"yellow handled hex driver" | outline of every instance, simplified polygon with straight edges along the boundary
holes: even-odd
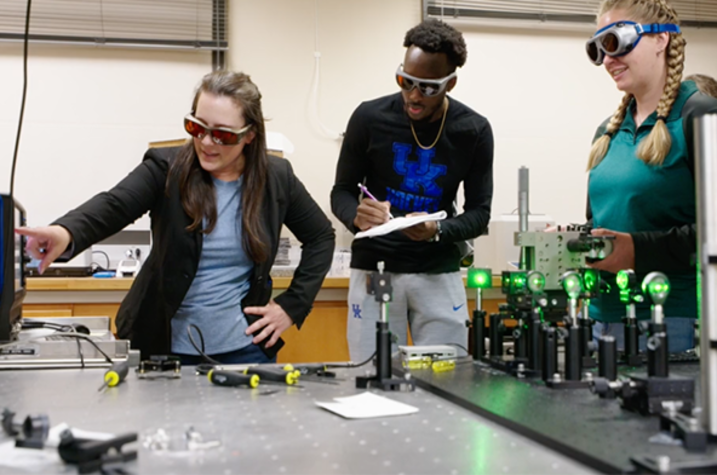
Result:
[[[260,380],[260,376],[255,374],[251,375],[248,375],[233,371],[219,370],[211,369],[207,375],[210,382],[217,385],[231,387],[246,386],[252,388],[256,388],[259,384]]]
[[[124,381],[128,373],[129,368],[129,364],[127,360],[119,362],[114,362],[111,367],[111,368],[106,371],[104,377],[104,383],[97,391],[101,391],[108,387],[114,387],[118,385],[123,381]]]
[[[254,366],[246,369],[244,373],[248,375],[259,375],[262,380],[289,385],[295,385],[299,382],[300,372],[295,370],[293,371],[286,371],[261,368]]]

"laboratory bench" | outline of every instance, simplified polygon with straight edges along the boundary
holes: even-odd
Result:
[[[110,318],[112,332],[116,331],[114,320],[120,304],[133,282],[133,278],[91,278],[36,277],[27,279],[27,294],[23,306],[23,317],[28,318],[68,317],[73,316],[106,316]],[[346,335],[348,309],[347,302],[349,278],[327,277],[323,283],[312,310],[299,331],[295,326],[287,330],[282,336],[286,344],[278,356],[278,362],[302,362],[347,361],[349,357]],[[504,299],[500,292],[500,279],[494,275],[494,288],[486,291],[483,298],[483,308],[489,313],[495,312]],[[274,294],[282,293],[291,283],[291,277],[273,277]],[[475,294],[467,289],[469,313],[475,308]]]

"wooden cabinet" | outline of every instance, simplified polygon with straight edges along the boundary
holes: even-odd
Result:
[[[294,326],[287,330],[282,336],[285,341],[285,346],[278,355],[278,362],[294,362],[298,363],[313,362],[325,362],[348,361],[349,357],[348,344],[346,339],[347,325],[347,316],[348,308],[346,302],[330,301],[316,301],[313,309],[300,330]]]
[[[279,354],[278,362],[283,363],[328,362],[349,361],[348,343],[346,338],[348,309],[346,298],[349,278],[326,278],[312,311],[299,332],[294,326],[281,335],[285,342],[285,346]],[[95,316],[106,316],[110,318],[112,331],[116,332],[115,320],[120,303],[132,283],[132,279],[54,278],[29,278],[28,283],[28,295],[23,306],[23,317],[30,318],[40,317]],[[497,312],[498,305],[505,300],[501,298],[483,298],[483,307],[489,313]],[[290,278],[274,278],[274,290],[283,291],[290,283]],[[475,300],[469,300],[468,305],[471,316],[475,304]]]

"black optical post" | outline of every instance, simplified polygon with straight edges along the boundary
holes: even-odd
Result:
[[[385,265],[383,261],[378,263],[378,271],[370,274],[367,283],[367,293],[374,296],[379,305],[380,317],[376,324],[376,374],[372,376],[360,376],[356,378],[356,388],[363,388],[373,387],[388,391],[401,390],[404,385],[411,390],[415,389],[415,382],[409,379],[392,379],[391,356],[391,349],[392,337],[389,330],[388,315],[388,306],[392,298],[391,276],[384,273]]]
[[[584,286],[581,274],[575,271],[568,271],[561,275],[560,282],[568,297],[568,314],[565,320],[566,329],[562,332],[564,336],[565,355],[564,378],[557,372],[551,373],[553,367],[557,366],[554,360],[557,359],[553,347],[556,343],[558,331],[557,329],[554,337],[552,332],[545,331],[544,350],[547,356],[544,360],[544,365],[543,375],[549,377],[546,381],[546,386],[556,389],[568,389],[584,387],[588,387],[587,381],[582,381],[583,348],[581,348],[581,327],[578,321],[577,310],[579,298],[583,295]]]
[[[541,329],[544,309],[548,306],[548,298],[545,292],[545,276],[539,271],[503,271],[501,275],[501,291],[506,297],[506,303],[499,306],[500,312],[490,315],[489,340],[488,356],[481,360],[499,370],[505,371],[518,377],[534,376],[540,371],[542,354]],[[513,343],[513,355],[504,355],[504,337],[506,333],[505,320],[514,320],[517,324],[510,333]]]
[[[581,369],[587,369],[594,368],[596,364],[595,360],[592,356],[595,346],[593,342],[593,322],[589,315],[590,300],[599,296],[600,290],[600,275],[595,269],[587,268],[582,268],[580,271],[583,287],[583,292],[580,297],[583,301],[582,308],[578,320],[581,357]]]
[[[642,360],[639,354],[639,339],[640,331],[636,314],[636,303],[642,303],[644,300],[644,296],[641,292],[634,270],[628,269],[620,271],[617,275],[616,282],[620,292],[620,299],[626,306],[626,315],[623,319],[624,327],[624,349],[623,362],[629,366],[638,366],[642,365]]]
[[[582,352],[580,346],[580,327],[578,322],[577,311],[578,300],[576,295],[572,295],[570,288],[571,286],[580,287],[579,278],[575,278],[573,285],[570,280],[566,285],[569,299],[569,309],[568,319],[565,320],[568,327],[568,334],[565,340],[565,345],[566,349],[565,356],[565,379],[569,381],[577,381],[581,379],[582,359]],[[566,278],[572,278],[578,274],[568,272]]]
[[[543,323],[543,309],[548,306],[548,300],[545,290],[545,277],[540,271],[530,271],[527,276],[527,284],[531,299],[531,307],[529,313],[525,316],[526,321],[524,330],[525,336],[526,352],[527,364],[528,368],[536,373],[541,369],[543,347],[541,337],[541,330]]]
[[[471,267],[467,273],[467,287],[476,290],[475,305],[472,321],[466,321],[466,326],[470,328],[470,334],[473,360],[480,361],[485,355],[485,322],[486,312],[482,307],[482,293],[483,289],[492,288],[492,274],[491,269],[482,269]]]

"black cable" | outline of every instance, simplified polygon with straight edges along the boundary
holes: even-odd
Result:
[[[78,333],[75,327],[70,325],[66,325],[58,324],[53,322],[37,321],[25,321],[22,325],[21,329],[34,329],[43,328],[54,329],[61,332]],[[83,353],[81,344],[79,339],[76,339],[81,366],[82,370],[86,367]]]
[[[377,355],[377,351],[375,351],[369,358],[364,361],[360,363],[335,364],[330,364],[326,365],[327,367],[336,368],[354,368],[363,366],[367,364],[372,361],[375,356]]]
[[[29,33],[30,16],[31,8],[31,0],[28,0],[26,9],[25,26],[23,56],[23,88],[20,112],[19,120],[13,157],[11,170],[10,189],[10,196],[14,198],[14,191],[15,173],[20,140],[26,100],[27,86],[28,81],[27,66],[28,55]]]
[[[103,355],[106,360],[111,364],[115,364],[114,363],[110,356],[106,353],[88,336],[83,334],[77,333],[59,333],[51,336],[67,337],[70,338],[82,339],[90,343],[99,353]]]
[[[80,358],[81,365],[81,369],[84,369],[85,367],[84,355],[82,349],[81,344],[79,339],[76,339],[77,347],[78,347],[78,351]]]
[[[98,250],[94,250],[93,249],[92,254],[98,253],[103,254],[107,261],[106,271],[110,269],[111,262],[110,259],[108,255],[105,251]]]
[[[194,324],[190,324],[187,328],[187,332],[190,342],[194,348],[207,363],[198,365],[197,366],[196,371],[200,374],[205,374],[216,365],[221,365],[224,364],[212,358],[205,353],[205,346],[202,331]],[[365,365],[372,361],[377,352],[374,352],[369,358],[362,362],[357,364],[353,363],[339,364],[326,364],[326,368],[351,368],[360,367]],[[195,329],[200,339],[201,348],[196,342],[192,334],[192,329]]]
[[[70,324],[61,324],[53,322],[42,321],[33,320],[35,321],[24,320],[22,324],[22,329],[35,329],[44,328],[53,329],[59,332],[65,332],[70,333],[77,332],[76,328]]]
[[[215,365],[221,365],[222,363],[212,358],[205,353],[205,346],[202,332],[197,325],[193,324],[189,324],[187,328],[187,333],[191,343],[194,348],[202,357],[206,362]],[[201,350],[198,346],[195,341],[191,331],[193,327],[196,331],[199,336],[201,344]]]
[[[51,337],[63,337],[80,339],[85,340],[91,344],[110,364],[114,363],[112,359],[94,342],[89,336],[79,333],[71,333],[59,332],[54,334],[31,338],[25,340],[2,344],[0,345],[0,349],[8,347],[11,347],[31,341],[38,340]]]

